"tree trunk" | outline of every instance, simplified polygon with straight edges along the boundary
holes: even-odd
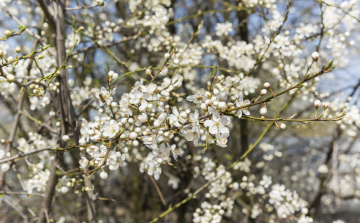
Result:
[[[61,148],[65,148],[66,144],[62,139],[62,135],[68,134],[70,127],[70,102],[68,82],[68,75],[65,69],[60,74],[57,79],[60,83],[60,92],[59,96],[61,115],[61,129],[59,143]],[[66,58],[65,39],[65,12],[66,0],[59,0],[53,2],[56,9],[55,21],[56,23],[56,38],[57,60],[57,66],[61,67]],[[45,222],[48,217],[48,213],[50,208],[55,189],[58,179],[56,172],[57,166],[61,164],[61,153],[57,152],[54,156],[54,161],[52,165],[49,179],[47,183],[45,194],[39,215],[39,223]],[[43,8],[44,12],[46,12],[46,8]]]

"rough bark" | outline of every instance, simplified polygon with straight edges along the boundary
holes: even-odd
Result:
[[[61,131],[59,135],[59,147],[65,147],[67,143],[62,141],[62,136],[68,134],[71,130],[74,134],[74,141],[76,145],[78,145],[80,134],[80,126],[71,101],[68,83],[68,74],[65,68],[60,74],[57,79],[60,84],[59,97],[61,116]],[[54,24],[56,36],[57,62],[58,68],[62,65],[66,59],[65,37],[66,0],[61,0],[54,2],[55,13],[56,12]],[[45,193],[45,195],[39,215],[39,223],[45,222],[47,214],[51,206],[52,199],[54,195],[54,192],[58,179],[56,172],[57,166],[61,165],[62,153],[56,152],[50,175]],[[87,192],[87,199],[88,221],[92,223],[95,219],[95,207],[92,199],[93,195],[92,191]],[[53,17],[47,7],[42,0],[38,1],[48,20],[52,21]],[[90,180],[84,177],[85,186],[91,187]]]

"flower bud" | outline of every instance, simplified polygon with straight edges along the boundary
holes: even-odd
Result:
[[[323,109],[326,110],[328,108],[329,104],[327,102],[323,102],[322,105]]]
[[[218,104],[218,108],[222,111],[224,111],[227,107],[226,103],[224,102],[219,102]]]
[[[319,100],[315,100],[314,103],[315,108],[318,109],[321,105],[321,101]]]
[[[132,139],[138,138],[136,137],[138,136],[137,133],[133,132],[132,132],[129,134],[129,138]]]
[[[210,106],[211,105],[211,101],[210,100],[206,100],[205,103],[206,106]]]
[[[269,82],[265,82],[264,85],[264,86],[266,89],[270,88],[270,83]]]
[[[260,95],[266,95],[267,94],[267,90],[266,89],[263,89],[260,91]]]
[[[66,142],[70,140],[70,137],[67,135],[63,135],[62,138],[62,140]]]
[[[17,53],[20,53],[21,49],[20,47],[16,47],[15,50]]]
[[[10,169],[10,165],[7,163],[5,163],[1,165],[1,168],[2,172],[6,172]]]
[[[151,75],[151,69],[149,68],[147,69],[146,70],[146,74]]]
[[[7,79],[9,83],[10,81],[10,83],[14,81],[15,80],[15,76],[11,74],[7,75]]]
[[[214,95],[218,95],[219,94],[219,90],[215,88],[213,91]]]
[[[111,102],[111,107],[113,108],[117,106],[117,103],[115,102]]]
[[[280,127],[281,129],[285,129],[286,128],[286,124],[282,123],[281,123]]]
[[[8,63],[12,63],[14,60],[15,59],[11,56],[10,56],[6,59]]]
[[[263,115],[267,114],[267,109],[268,108],[264,107],[260,109],[260,114]]]
[[[102,179],[106,179],[108,176],[109,175],[105,172],[101,172],[100,175],[100,176]]]
[[[313,52],[311,56],[312,56],[312,58],[316,63],[318,61],[319,57],[319,53],[317,52]]]
[[[5,30],[5,35],[7,36],[11,36],[12,34],[13,33],[9,30]]]
[[[82,137],[79,141],[79,144],[82,145],[86,145],[86,140],[83,138]]]
[[[203,110],[207,110],[207,105],[204,103],[201,104],[201,109]]]
[[[3,55],[3,50],[0,50],[0,57],[4,56]]]

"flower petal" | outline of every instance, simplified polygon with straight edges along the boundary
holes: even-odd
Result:
[[[198,110],[195,110],[194,114],[194,118],[197,119],[199,118],[199,114]]]
[[[211,120],[206,120],[204,123],[205,127],[210,127],[215,125],[215,122]]]
[[[212,118],[215,122],[219,121],[221,117],[220,116],[219,112],[218,111],[214,111],[212,117]]]
[[[179,115],[178,109],[174,106],[173,109],[173,114],[177,116]]]
[[[212,134],[216,134],[218,131],[218,127],[214,126],[210,126],[212,127],[209,127],[209,132]]]
[[[241,120],[242,114],[242,110],[240,108],[237,113],[238,118],[240,118]]]
[[[223,125],[228,125],[230,122],[230,118],[228,117],[224,116],[220,119],[220,123]]]
[[[225,133],[229,133],[229,129],[226,127],[220,127],[219,130],[219,132],[225,134]]]

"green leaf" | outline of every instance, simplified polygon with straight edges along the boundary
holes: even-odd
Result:
[[[214,70],[213,74],[216,75],[218,70],[217,64],[214,65]]]
[[[168,163],[168,165],[175,169],[177,169],[177,168],[174,164],[170,163]]]
[[[332,59],[326,66],[325,69],[330,69],[332,67],[333,61]]]
[[[293,115],[288,119],[292,119],[298,114],[293,114],[295,115]]]

